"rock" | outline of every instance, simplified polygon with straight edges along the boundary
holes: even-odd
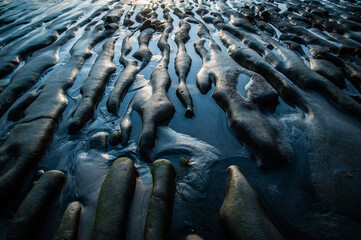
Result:
[[[285,43],[289,46],[289,48],[293,50],[301,56],[306,56],[306,55],[303,49],[300,44],[299,44],[296,42],[290,40],[288,41],[282,41]]]
[[[269,101],[269,96],[275,96],[275,92],[269,85],[263,77],[240,66],[230,57],[222,52],[220,48],[211,37],[209,32],[205,25],[201,24],[198,33],[201,39],[194,43],[196,51],[202,58],[202,68],[198,74],[210,78],[211,75],[215,85],[212,96],[226,113],[229,120],[229,124],[233,132],[239,141],[246,143],[255,157],[260,168],[268,169],[282,166],[288,162],[293,156],[293,150],[287,139],[283,138],[281,130],[262,114],[260,107],[257,103]],[[250,78],[250,84],[248,87],[248,92],[249,98],[243,98],[237,89],[237,85],[238,79],[241,74]],[[209,50],[204,47],[205,39],[210,39]],[[259,96],[259,89],[263,90]]]
[[[31,104],[34,102],[37,97],[37,91],[35,90],[36,91],[32,91],[27,94],[19,101],[12,107],[8,114],[8,120],[13,121],[17,121],[21,119],[23,117],[25,109]]]
[[[104,29],[104,25],[100,24],[96,26],[88,25],[85,29],[83,36],[74,44],[70,51],[71,57],[67,63],[60,68],[59,68],[43,83],[41,91],[36,100],[26,109],[25,114],[24,121],[29,121],[40,118],[52,118],[56,123],[61,116],[66,107],[68,102],[65,95],[65,91],[70,87],[71,87],[75,80],[79,71],[83,65],[85,60],[92,55],[91,48],[98,42],[111,35],[115,30],[113,26],[109,29]],[[112,25],[110,24],[106,26]]]
[[[83,13],[79,15],[74,15],[70,17],[66,15],[57,18],[57,21],[53,21],[52,24],[48,25],[46,32],[40,31],[35,32],[35,34],[27,35],[8,48],[0,54],[0,78],[4,77],[14,71],[14,70],[20,63],[27,56],[32,53],[49,45],[56,41],[60,33],[66,30],[71,24],[76,22],[80,18]]]
[[[148,211],[145,225],[144,236],[144,240],[166,239],[165,238],[170,229],[171,217],[172,216],[173,202],[175,191],[175,171],[172,163],[165,159],[161,159],[156,161],[152,164],[152,169],[153,183],[152,194],[149,203]]]
[[[328,79],[337,86],[342,89],[345,87],[345,78],[343,74],[335,65],[328,61],[321,59],[310,59],[311,69]]]
[[[355,116],[359,118],[361,117],[361,106],[354,100],[334,85],[327,81],[327,79],[315,72],[308,68],[299,57],[298,55],[291,50],[283,46],[279,43],[270,37],[266,35],[262,35],[263,39],[271,44],[277,50],[281,57],[273,56],[269,55],[268,57],[276,69],[284,74],[298,85],[311,90],[320,92],[324,96],[338,108]],[[262,50],[266,53],[267,50]]]
[[[84,127],[84,126],[93,116],[95,107],[103,93],[105,89],[106,84],[109,77],[116,69],[112,62],[114,55],[114,50],[115,38],[112,38],[103,45],[103,51],[98,57],[81,89],[82,99],[73,116],[73,118],[69,126],[69,133],[73,134],[77,132]]]
[[[7,234],[7,240],[15,240],[28,239],[34,236],[35,230],[39,223],[43,221],[43,217],[47,209],[54,199],[59,195],[64,184],[66,179],[65,173],[56,170],[52,170],[44,173],[30,192],[26,197],[20,206],[15,215],[12,221]]]
[[[103,183],[99,196],[96,213],[93,237],[94,240],[100,239],[104,240],[111,239],[126,239],[126,228],[128,213],[134,192],[136,180],[136,170],[131,160],[127,158],[118,158],[112,165]]]
[[[113,89],[110,94],[108,99],[107,104],[108,111],[114,114],[118,114],[119,109],[122,101],[129,88],[134,81],[137,73],[141,70],[136,61],[126,58],[126,55],[130,53],[132,49],[129,39],[133,34],[131,33],[123,40],[122,45],[121,56],[119,61],[123,64],[125,68],[119,76]],[[147,38],[148,44],[150,39]],[[146,57],[142,57],[143,60]],[[140,41],[140,38],[137,39]]]
[[[188,54],[185,45],[188,41],[190,37],[189,36],[189,32],[191,28],[190,24],[185,23],[182,19],[179,23],[179,28],[175,35],[175,42],[177,43],[178,49],[175,60],[175,64],[176,72],[179,78],[179,85],[176,91],[178,99],[182,102],[183,105],[186,109],[185,116],[189,118],[194,117],[193,101],[188,89],[186,85],[186,79],[189,72],[191,66],[192,60]]]
[[[108,9],[107,4],[102,7],[96,10],[93,14],[70,29],[66,32],[64,36],[57,41],[51,45],[45,48],[34,53],[24,66],[19,69],[14,75],[11,80],[10,84],[0,95],[0,116],[2,116],[11,105],[15,102],[18,97],[22,95],[34,85],[39,79],[44,71],[57,63],[59,57],[58,54],[61,46],[63,45],[71,39],[75,37],[76,33],[79,28],[92,21],[95,17],[99,15],[104,11]],[[70,10],[72,8],[68,8],[48,15],[42,21],[47,22],[55,18],[60,14],[64,13]],[[21,31],[24,34],[29,32],[29,29],[25,28]]]
[[[118,131],[113,132],[110,136],[109,139],[109,141],[110,145],[114,146],[118,145],[121,141],[121,136]]]
[[[121,2],[114,6],[114,8],[110,11],[108,11],[106,15],[103,18],[106,23],[117,23],[119,22],[121,17],[125,10],[123,7],[124,3],[122,2]]]
[[[52,138],[52,134],[55,129],[55,122],[49,118],[42,118],[44,119],[39,119],[29,122],[17,124],[11,131],[9,137],[2,143],[0,150],[0,170],[1,174],[0,179],[0,202],[8,201],[10,196],[17,192],[22,185],[27,176],[36,168],[36,165],[43,155]]]
[[[141,32],[138,38],[139,47],[137,51],[133,54],[133,57],[141,61],[142,61],[142,63],[140,67],[140,69],[142,69],[146,66],[147,66],[151,59],[153,55],[150,50],[149,51],[148,45],[151,39],[154,32],[155,31],[151,28],[147,28]]]
[[[93,135],[90,140],[90,149],[94,149],[102,151],[106,151],[107,147],[108,147],[108,143],[107,138],[108,140],[108,134],[105,132],[100,132]]]
[[[186,240],[202,240],[204,239],[199,236],[195,234],[190,234],[192,235],[188,235],[185,239]]]
[[[243,239],[247,240],[256,239],[284,239],[271,222],[259,201],[257,195],[237,166],[231,166],[228,168],[227,193],[220,211],[220,219],[228,235],[232,239]]]
[[[78,236],[78,230],[82,206],[79,201],[78,203],[77,201],[70,204],[69,204],[64,213],[62,217],[61,221],[53,238],[53,240],[76,240]]]
[[[152,152],[155,142],[157,134],[157,127],[167,125],[174,115],[175,109],[167,94],[171,81],[168,71],[169,58],[170,54],[170,46],[168,42],[169,35],[173,28],[172,20],[168,14],[163,14],[167,21],[164,26],[164,30],[158,42],[158,47],[162,53],[162,58],[151,74],[149,84],[140,91],[135,94],[128,108],[121,121],[122,144],[125,145],[128,141],[132,125],[130,117],[133,110],[137,111],[142,118],[142,130],[139,142],[139,153],[143,160],[148,162],[152,161]],[[148,30],[147,29],[141,33],[141,34]]]

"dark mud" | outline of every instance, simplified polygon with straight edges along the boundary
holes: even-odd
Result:
[[[179,29],[175,34],[175,42],[177,43],[178,49],[177,54],[175,60],[175,64],[176,72],[179,78],[179,85],[177,89],[177,95],[180,100],[186,109],[185,116],[189,118],[194,116],[193,100],[186,85],[186,79],[190,70],[191,65],[192,61],[186,50],[185,44],[189,41],[189,32],[191,28],[190,24],[183,22],[185,21],[180,21],[179,24],[180,25]]]
[[[67,31],[64,36],[59,39],[53,44],[37,52],[31,57],[29,61],[16,72],[12,78],[10,83],[1,94],[0,115],[2,116],[8,109],[17,99],[34,85],[39,79],[41,75],[44,71],[52,66],[57,63],[59,56],[58,56],[60,48],[63,45],[71,39],[75,37],[77,30],[81,27],[90,22],[104,11],[108,9],[107,5],[106,5],[93,12],[89,17]]]
[[[74,114],[72,121],[69,127],[69,133],[74,133],[78,131],[90,120],[94,113],[95,106],[105,89],[106,84],[109,77],[116,69],[112,62],[114,55],[114,44],[116,39],[112,38],[106,42],[103,46],[103,52],[99,55],[90,72],[88,77],[84,83],[81,89],[82,99]]]
[[[39,223],[44,220],[43,216],[44,216],[49,206],[54,199],[59,195],[64,184],[66,180],[66,177],[64,173],[56,170],[52,170],[47,172],[43,174],[35,186],[31,190],[22,203],[16,213],[9,227],[6,239],[25,239],[36,236],[36,231],[33,231],[40,225]]]
[[[80,203],[76,201],[69,204],[64,213],[61,219],[60,223],[56,232],[53,239],[53,240],[70,239],[68,240],[77,239],[79,224],[81,212],[82,207]]]
[[[137,73],[141,70],[136,60],[128,59],[126,56],[132,51],[132,47],[129,40],[132,36],[134,32],[133,32],[123,40],[120,59],[119,61],[124,65],[124,69],[120,75],[111,93],[107,102],[108,111],[117,115],[122,101],[127,91],[134,81]],[[139,43],[141,43],[139,38]]]
[[[87,0],[83,1],[16,1],[0,1],[0,239],[154,239],[358,239],[361,233],[360,149],[361,137],[361,9],[359,1],[240,1],[236,0],[152,1]]]
[[[257,160],[259,167],[266,168],[274,168],[287,162],[292,158],[293,152],[292,148],[288,142],[283,136],[282,129],[278,129],[274,124],[263,115],[257,103],[272,102],[277,101],[277,94],[263,78],[258,74],[245,69],[236,64],[232,58],[222,53],[219,47],[210,36],[207,28],[201,24],[198,33],[202,40],[195,42],[195,48],[203,60],[202,68],[197,76],[198,86],[205,86],[210,89],[211,75],[215,85],[215,89],[212,96],[227,114],[230,126],[239,140],[246,143],[250,148]],[[246,75],[250,78],[250,82],[246,87],[248,94],[248,98],[244,99],[237,90],[236,85],[240,74]],[[206,39],[210,40],[209,46],[210,50],[207,50],[204,45]]]
[[[226,196],[220,211],[220,219],[231,239],[283,239],[278,230],[273,225],[263,208],[260,204],[256,194],[242,173],[237,166],[230,166],[228,169],[227,191]]]
[[[158,42],[158,46],[162,53],[162,58],[151,74],[148,86],[144,87],[142,90],[135,94],[126,112],[121,121],[121,131],[124,145],[128,142],[129,137],[132,126],[130,116],[133,110],[137,111],[140,115],[142,119],[142,130],[139,141],[139,152],[141,157],[148,162],[152,160],[152,150],[154,146],[156,138],[158,126],[167,125],[172,118],[175,111],[173,104],[169,99],[167,93],[170,86],[170,77],[168,73],[168,69],[170,50],[170,46],[167,41],[169,37],[169,33],[173,30],[172,19],[169,14],[164,25],[164,30]],[[150,58],[151,54],[148,53],[148,47],[139,39],[140,44],[139,48],[133,56],[135,57],[140,56],[138,60],[142,60],[142,64],[148,64],[148,60],[145,63],[144,59],[151,59]],[[143,32],[149,30],[154,31],[150,28],[146,28]],[[144,58],[141,56],[147,56]]]
[[[144,235],[145,240],[157,239],[161,238],[162,239],[166,238],[169,234],[171,218],[172,215],[175,190],[175,179],[176,175],[175,170],[171,162],[164,159],[155,161],[152,165],[152,173],[153,183],[152,194],[149,201],[149,205],[145,224]]]
[[[115,161],[112,165],[103,183],[99,196],[95,221],[93,239],[125,239],[126,235],[126,231],[128,212],[135,188],[136,180],[136,171],[131,159],[122,158]]]

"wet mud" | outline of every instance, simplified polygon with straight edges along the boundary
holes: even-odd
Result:
[[[0,239],[175,239],[358,239],[361,233],[361,161],[361,4],[358,0],[306,1],[271,0],[253,1],[225,0],[159,1],[155,0],[119,1],[113,0],[57,1],[0,1]]]
[[[185,115],[187,118],[193,117],[194,113],[193,104],[192,98],[186,85],[186,79],[190,70],[192,60],[191,59],[186,50],[185,44],[189,41],[189,33],[191,26],[187,23],[181,20],[179,23],[180,26],[178,30],[175,35],[175,42],[177,43],[178,49],[175,61],[176,72],[179,78],[179,85],[177,89],[177,95],[180,100],[185,107],[186,108]]]

